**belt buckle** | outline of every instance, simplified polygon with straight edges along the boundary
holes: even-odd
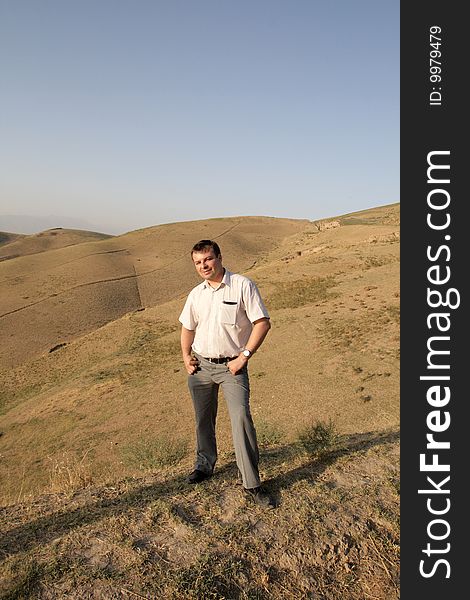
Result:
[[[217,357],[215,358],[207,358],[207,361],[208,359],[210,363],[215,364],[227,364],[231,359],[231,357]]]

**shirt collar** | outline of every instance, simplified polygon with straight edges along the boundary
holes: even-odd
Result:
[[[212,286],[206,281],[202,282],[202,286],[205,288],[209,288],[214,289],[212,290],[218,289],[223,285],[230,287],[232,273],[226,269],[223,270],[225,270],[224,275],[222,280],[217,288],[212,288]]]
[[[224,275],[221,283],[222,283],[225,285],[230,287],[232,273],[226,269],[225,270]]]

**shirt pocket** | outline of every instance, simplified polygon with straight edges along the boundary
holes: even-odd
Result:
[[[237,304],[221,304],[220,309],[220,322],[223,324],[234,325],[236,324],[237,310]]]

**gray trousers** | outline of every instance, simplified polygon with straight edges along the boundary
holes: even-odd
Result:
[[[231,422],[233,441],[237,465],[241,474],[244,487],[249,488],[259,487],[260,483],[258,467],[259,453],[255,430],[249,407],[249,386],[248,371],[246,365],[239,374],[233,375],[226,364],[214,364],[196,354],[199,361],[199,370],[195,373],[188,376],[188,385],[192,397],[195,413],[197,446],[195,468],[207,473],[212,473],[217,459],[216,435],[215,431],[218,402],[218,396],[219,386],[222,386],[228,409]]]

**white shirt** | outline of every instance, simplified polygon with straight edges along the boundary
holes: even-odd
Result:
[[[255,283],[246,277],[226,270],[222,280],[217,288],[213,288],[206,280],[194,288],[189,294],[179,320],[186,329],[195,331],[195,336],[192,347],[195,352],[204,357],[215,358],[236,356],[244,349],[252,330],[252,322],[262,318],[270,317]]]

